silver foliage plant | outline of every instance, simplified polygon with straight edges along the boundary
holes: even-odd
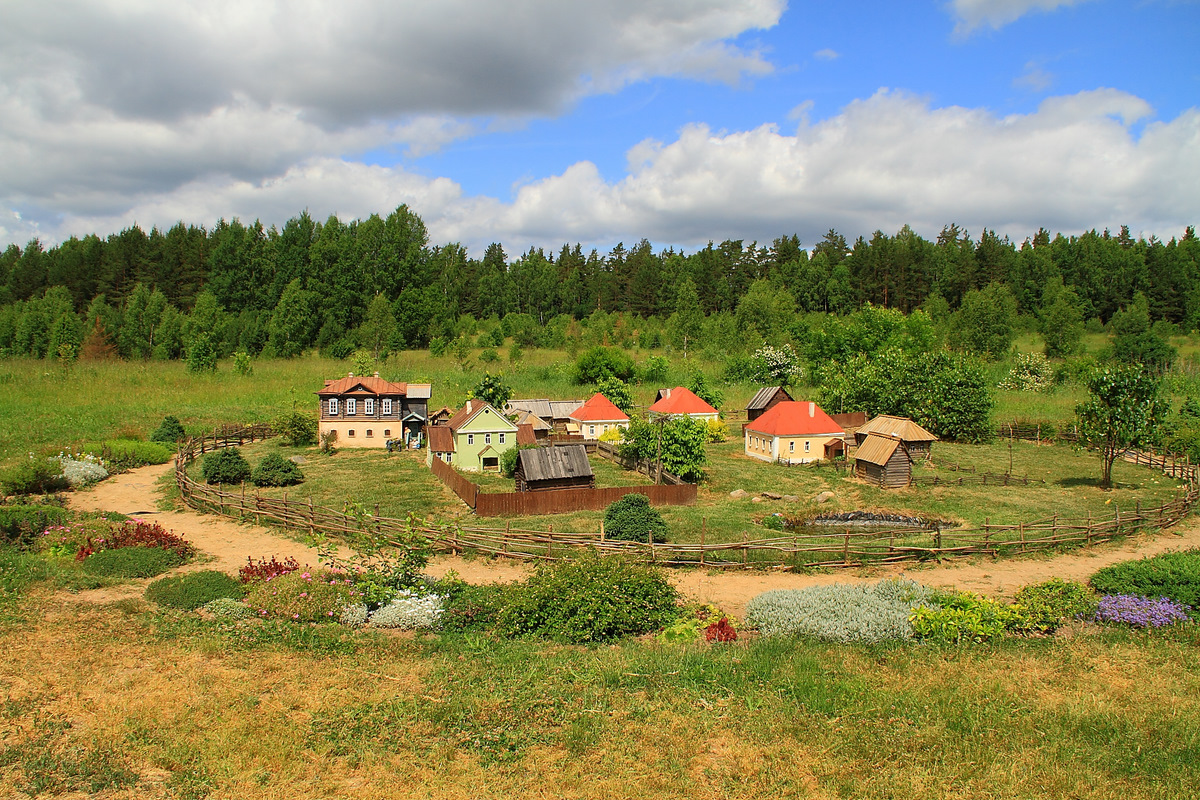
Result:
[[[240,620],[255,617],[254,611],[242,602],[232,598],[219,598],[209,602],[202,607],[208,612],[218,619]]]
[[[370,622],[374,627],[404,629],[409,630],[432,629],[437,627],[443,611],[443,598],[434,594],[421,596],[407,590],[402,590],[387,604],[382,606],[370,615]]]
[[[340,624],[353,627],[361,625],[366,623],[369,615],[367,606],[364,604],[357,604],[344,607],[339,619]]]
[[[73,488],[80,488],[92,485],[108,477],[109,473],[97,457],[88,454],[80,455],[70,455],[60,454],[56,460],[61,464],[62,472],[68,483]]]
[[[747,606],[747,622],[766,636],[805,635],[845,643],[859,642],[870,643],[892,640],[905,640],[913,638],[914,632],[908,617],[914,608],[927,604],[930,590],[913,581],[902,579],[886,579],[874,585],[858,585],[836,584],[797,590],[772,590],[754,597]]]

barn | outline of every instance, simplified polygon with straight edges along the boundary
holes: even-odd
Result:
[[[855,476],[886,489],[907,487],[910,483],[912,474],[912,459],[906,445],[900,440],[876,434],[868,434],[859,445],[855,455]]]
[[[782,386],[760,388],[746,406],[747,421],[753,421],[779,403],[794,400]]]
[[[895,440],[903,443],[911,459],[929,459],[932,445],[939,438],[908,418],[888,415],[878,415],[859,427],[855,432],[855,440],[860,447],[869,435],[876,435]]]
[[[526,492],[573,488],[595,488],[595,479],[584,445],[563,445],[554,447],[532,448],[519,451],[514,477],[517,491]]]

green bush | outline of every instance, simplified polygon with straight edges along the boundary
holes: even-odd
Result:
[[[159,442],[147,442],[125,439],[86,444],[83,449],[84,453],[99,457],[111,467],[119,469],[130,469],[153,464],[162,464],[170,461],[175,449]]]
[[[274,432],[278,434],[285,445],[296,447],[305,447],[317,443],[318,427],[318,421],[312,413],[305,413],[294,410],[276,418],[272,425]]]
[[[1019,626],[1022,630],[1046,632],[1054,632],[1065,620],[1090,618],[1096,611],[1098,599],[1088,587],[1080,583],[1054,578],[1047,581],[1023,587],[1015,594],[1014,601],[1023,618]]]
[[[268,486],[273,487],[293,485],[304,481],[304,475],[298,466],[277,453],[269,453],[260,461],[251,474],[251,481],[256,485],[262,487]]]
[[[150,584],[147,588],[145,594],[146,599],[159,605],[191,611],[218,598],[227,598],[240,599],[247,593],[239,580],[214,569],[197,572],[163,578]]]
[[[218,619],[237,620],[250,618],[255,616],[254,611],[242,602],[228,597],[221,597],[204,604],[203,609]]]
[[[160,426],[151,434],[150,441],[171,445],[178,443],[187,437],[186,432],[178,418],[169,414],[163,420]]]
[[[909,620],[919,638],[946,643],[971,642],[985,642],[1002,635],[1010,629],[1019,628],[1024,620],[1019,610],[991,599],[965,592],[936,592],[930,598],[930,605],[916,608]]]
[[[506,601],[506,591],[508,587],[500,584],[478,585],[469,584],[459,580],[445,579],[439,582],[436,593],[446,598],[441,620],[442,630],[449,632],[481,631],[492,628],[497,622]]]
[[[584,352],[576,359],[574,381],[580,385],[595,384],[605,377],[614,377],[627,382],[634,376],[634,363],[631,357],[622,350],[597,346]]]
[[[668,529],[665,522],[657,511],[651,507],[646,496],[638,493],[630,493],[608,506],[605,512],[604,523],[605,535],[607,539],[647,543],[647,533],[651,534],[655,543],[666,542]]]
[[[41,534],[49,528],[63,525],[70,520],[71,514],[63,508],[46,505],[14,505],[0,507],[0,542],[11,544],[29,545]]]
[[[519,448],[512,448],[503,452],[500,457],[499,462],[501,474],[506,478],[514,478],[519,458]]]
[[[344,607],[361,603],[361,593],[357,591],[354,580],[341,573],[305,570],[292,572],[254,585],[244,602],[260,616],[277,618],[299,622],[338,622]]]
[[[238,448],[225,448],[210,453],[204,456],[202,464],[202,474],[207,484],[240,484],[249,478],[251,474],[251,468]]]
[[[605,557],[589,551],[575,559],[540,565],[527,580],[508,589],[504,606],[498,616],[496,630],[503,636],[535,635],[573,643],[601,642],[628,635],[640,635],[660,628],[674,619],[677,592],[659,568],[611,556]]]
[[[82,567],[85,572],[93,575],[128,579],[153,577],[184,563],[187,559],[172,551],[157,547],[142,547],[138,546],[99,551],[85,558],[82,562]]]
[[[1195,608],[1200,604],[1200,549],[1191,549],[1113,565],[1099,570],[1090,580],[1091,586],[1103,594],[1140,596],[1154,599],[1164,598]]]
[[[68,486],[67,478],[63,474],[60,462],[34,458],[31,457],[0,473],[0,493],[7,495],[46,494],[67,490]]]

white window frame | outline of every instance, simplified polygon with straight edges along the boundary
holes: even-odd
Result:
[[[452,463],[453,457],[453,452],[449,452],[445,454],[445,460],[447,464]]]
[[[355,398],[347,398],[346,403],[346,415],[351,416],[356,415],[357,411],[357,403]]]
[[[589,428],[589,436],[595,437],[596,429],[595,425],[590,425]]]
[[[489,445],[492,443],[491,440],[491,433],[485,433],[485,436],[484,441],[485,445]]]
[[[468,445],[473,445],[474,443],[474,435],[470,433],[468,433],[467,437],[467,441]]]
[[[804,444],[804,450],[806,453],[810,451],[810,441],[806,440]]]
[[[795,448],[795,444],[794,439],[793,441],[789,441],[789,452],[794,452]]]
[[[368,398],[364,400],[364,414],[370,416],[374,414],[374,398]]]
[[[328,414],[331,416],[338,416],[338,398],[330,398],[328,402]]]
[[[506,435],[504,432],[500,432],[502,433],[499,433],[499,444],[505,444],[506,440]]]
[[[381,413],[384,415],[390,415],[392,412],[392,398],[382,398],[382,404]]]

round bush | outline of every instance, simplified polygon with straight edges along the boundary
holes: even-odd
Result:
[[[586,552],[576,559],[541,565],[527,580],[510,588],[505,595],[505,604],[499,615],[496,631],[505,636],[537,635],[573,643],[601,642],[628,635],[639,635],[661,628],[675,617],[677,592],[659,568],[613,556],[604,557],[592,552]]]
[[[651,507],[646,496],[638,493],[630,493],[610,505],[606,510],[604,519],[605,535],[607,539],[628,541],[647,542],[647,535],[651,534],[655,543],[667,542],[667,526],[659,513]]]
[[[221,597],[206,603],[202,608],[218,619],[238,620],[250,618],[255,616],[254,611],[241,601],[226,597]]]
[[[747,622],[766,636],[789,635],[807,635],[845,643],[911,639],[915,633],[908,619],[914,608],[922,605],[929,595],[928,589],[912,581],[893,579],[870,585],[835,584],[796,590],[772,590],[752,598],[747,607]]]
[[[168,577],[156,581],[148,586],[145,593],[146,599],[159,605],[191,611],[219,598],[241,599],[245,594],[245,589],[237,579],[216,570],[207,570],[188,574]]]
[[[340,624],[347,626],[354,627],[365,624],[368,620],[369,615],[368,608],[365,604],[359,604],[347,605],[343,610],[339,619]]]
[[[225,448],[205,455],[202,464],[202,474],[207,484],[240,484],[249,478],[251,473],[250,466],[238,448]]]
[[[87,557],[81,562],[84,571],[94,575],[119,578],[144,578],[153,577],[184,563],[187,559],[172,551],[157,547],[145,547],[137,546],[106,550],[102,550]]]
[[[251,475],[251,481],[258,486],[274,487],[294,485],[303,481],[304,475],[297,465],[277,453],[268,453],[254,469]]]
[[[187,434],[179,419],[172,415],[164,416],[163,423],[151,434],[150,441],[172,445],[186,438]]]

